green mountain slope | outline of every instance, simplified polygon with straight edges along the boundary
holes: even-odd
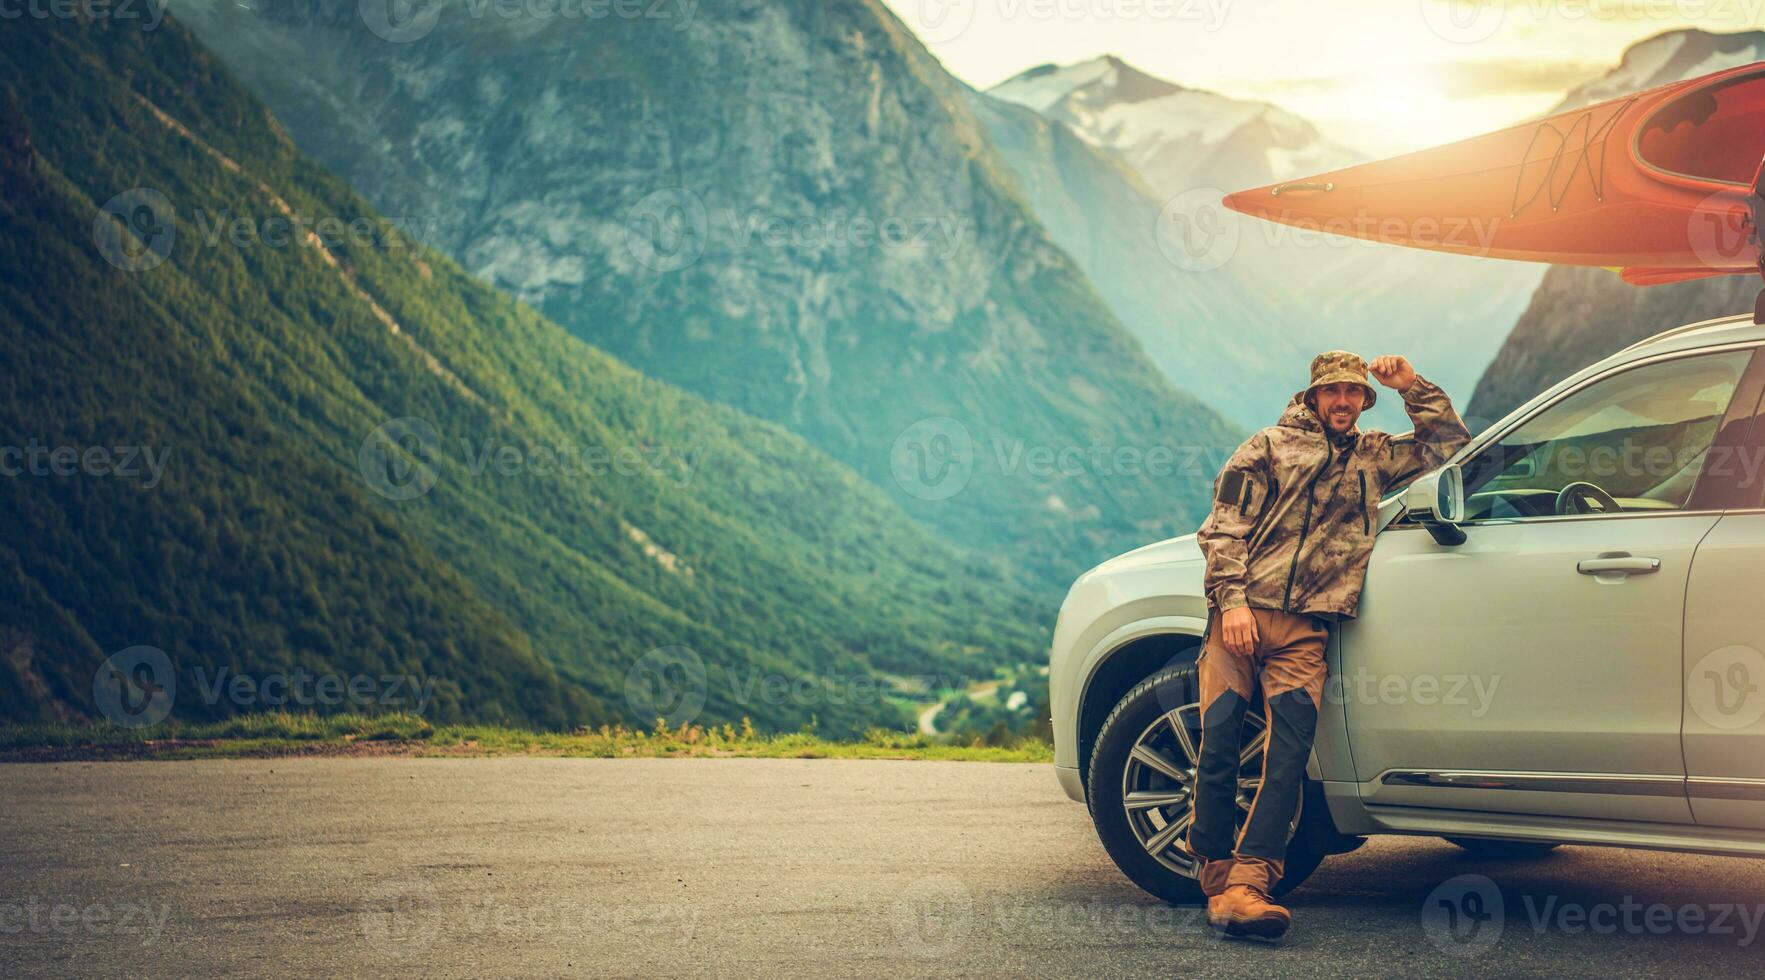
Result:
[[[648,720],[626,677],[647,653],[665,647],[679,688],[705,698],[699,719],[794,727],[813,716],[835,733],[904,720],[880,675],[989,676],[993,666],[1041,657],[1046,616],[996,563],[968,559],[925,534],[865,481],[783,430],[644,377],[409,241],[338,180],[296,152],[268,114],[175,22],[146,33],[111,21],[0,21],[0,378],[0,427],[11,446],[78,449],[81,463],[58,473],[53,462],[0,481],[0,712],[10,718],[93,717],[93,673],[108,654],[143,643],[166,651],[177,671],[176,710],[195,719],[267,707],[203,691],[216,672],[413,676],[434,685],[430,716],[559,725]],[[158,478],[100,474],[83,453],[95,447],[145,447],[165,461]]]
[[[319,0],[297,10],[206,0],[172,4],[276,112],[302,147],[471,271],[529,301],[564,326],[656,376],[786,426],[843,461],[949,540],[1010,558],[1054,590],[1096,560],[1196,525],[1221,456],[1241,435],[1208,406],[1172,388],[1098,297],[1091,282],[1037,221],[957,83],[877,0],[747,0],[661,7],[657,17],[500,16],[473,2],[437,2],[395,42],[375,35],[354,0]]]

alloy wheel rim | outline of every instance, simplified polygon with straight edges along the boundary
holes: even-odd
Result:
[[[1138,735],[1123,771],[1122,804],[1130,827],[1144,851],[1167,868],[1188,878],[1197,876],[1197,862],[1185,849],[1185,838],[1193,817],[1193,801],[1201,737],[1201,705],[1192,702],[1159,715]],[[1261,782],[1267,735],[1266,722],[1259,712],[1246,714],[1238,774],[1235,829],[1243,827]]]

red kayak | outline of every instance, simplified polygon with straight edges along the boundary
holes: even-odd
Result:
[[[1229,195],[1224,202],[1233,210],[1277,222],[1376,241],[1466,254],[1567,264],[1621,267],[1625,280],[1650,285],[1723,274],[1762,272],[1755,210],[1765,189],[1765,61],[1631,95],[1436,148]]]

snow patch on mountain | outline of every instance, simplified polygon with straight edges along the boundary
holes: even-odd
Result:
[[[1112,58],[1100,58],[1064,68],[1051,63],[1027,70],[993,89],[991,95],[1026,106],[1038,112],[1047,110],[1078,88],[1100,81],[1113,85],[1114,66]]]
[[[1311,123],[1273,105],[1183,86],[1142,72],[1112,55],[1067,66],[1043,65],[1029,70],[989,90],[989,95],[1024,106],[1066,125],[1087,141],[1116,152],[1166,192],[1175,190],[1159,176],[1181,172],[1187,181],[1222,182],[1243,186],[1341,167],[1364,158],[1362,154],[1325,139]]]

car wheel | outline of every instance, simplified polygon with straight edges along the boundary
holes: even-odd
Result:
[[[1202,902],[1195,861],[1179,845],[1192,819],[1192,796],[1201,731],[1198,675],[1194,663],[1162,670],[1127,692],[1102,725],[1090,763],[1086,794],[1094,823],[1105,849],[1124,874],[1147,892],[1176,905]],[[1266,730],[1260,711],[1246,714],[1238,793],[1238,823],[1241,828],[1261,779]],[[1316,834],[1295,833],[1290,842],[1283,876],[1273,893],[1280,896],[1298,886],[1320,864],[1325,852],[1315,845]],[[1311,809],[1306,806],[1304,793],[1296,829]]]
[[[1503,839],[1448,836],[1443,839],[1479,857],[1508,860],[1521,860],[1542,858],[1559,847],[1558,843],[1511,840]]]

